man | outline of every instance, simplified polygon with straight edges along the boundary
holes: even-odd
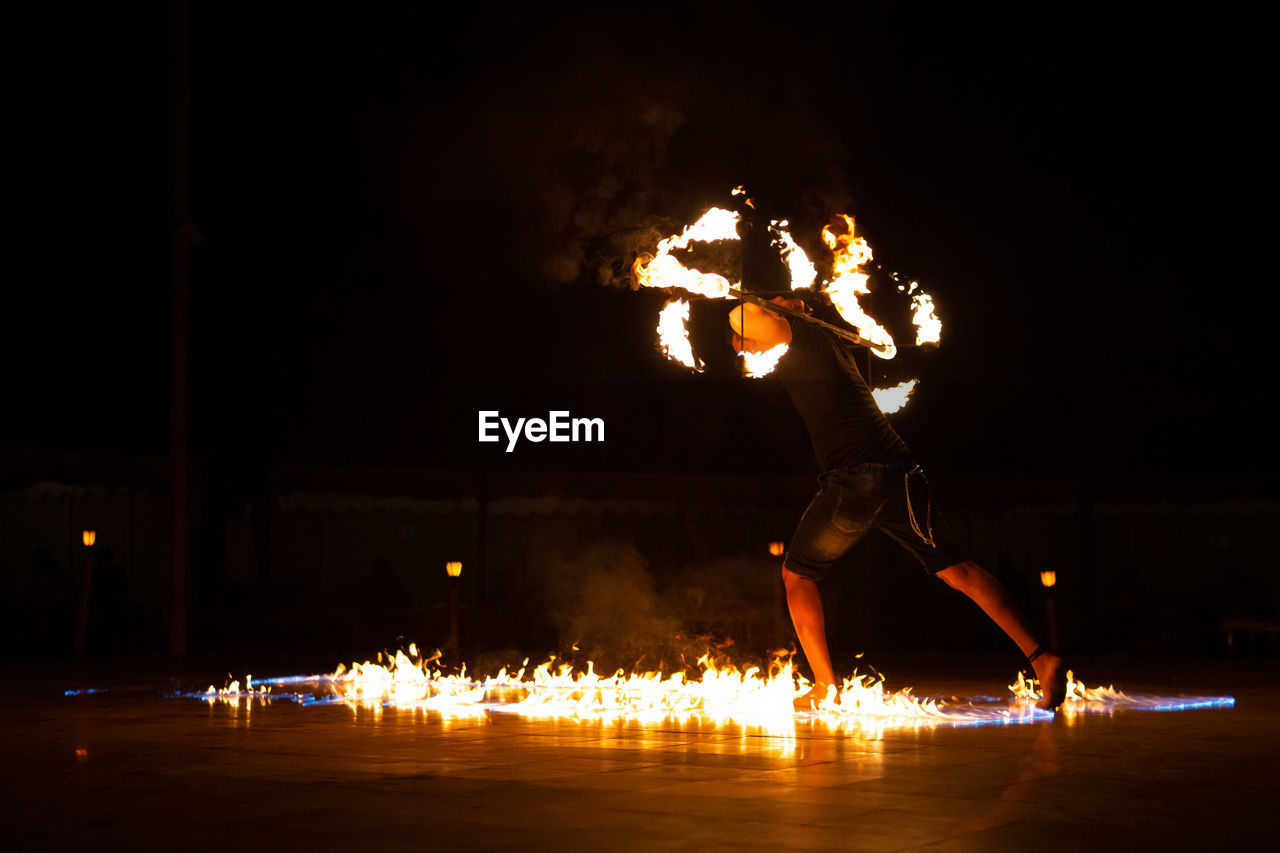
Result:
[[[784,559],[783,576],[789,608],[799,640],[814,674],[814,690],[795,702],[797,709],[807,710],[836,683],[826,641],[823,610],[818,585],[840,558],[869,530],[879,528],[910,552],[928,571],[973,600],[1013,640],[1031,664],[1042,687],[1041,708],[1054,709],[1066,698],[1066,676],[1062,659],[1045,648],[1018,609],[1006,588],[993,576],[961,554],[931,499],[922,469],[877,406],[848,349],[833,334],[813,324],[781,315],[746,302],[729,312],[735,347],[761,353],[783,343],[790,347],[775,367],[810,433],[812,444],[824,473],[819,477],[820,489],[805,512]],[[802,300],[772,300],[794,311],[805,311]]]

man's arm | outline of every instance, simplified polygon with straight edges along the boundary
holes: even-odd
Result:
[[[792,339],[791,326],[785,318],[751,303],[741,303],[730,311],[729,320],[734,332],[747,340],[752,340],[771,348],[779,344],[789,344]],[[779,298],[774,300],[785,307],[792,307]]]

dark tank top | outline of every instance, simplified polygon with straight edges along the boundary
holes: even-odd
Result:
[[[808,429],[815,454],[824,471],[870,462],[886,463],[911,461],[911,452],[878,407],[848,348],[828,331],[799,319],[787,317],[792,331],[792,340],[788,350],[777,363],[776,371]]]

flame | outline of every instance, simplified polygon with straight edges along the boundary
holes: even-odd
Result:
[[[911,282],[913,297],[911,302],[913,313],[912,321],[917,330],[916,345],[920,346],[924,344],[939,344],[941,335],[942,324],[935,312],[935,308],[932,297],[922,291],[916,292],[918,286],[916,282]]]
[[[788,344],[779,344],[764,352],[758,353],[746,351],[741,352],[744,358],[747,377],[758,378],[768,375],[775,369],[778,362],[789,349]]]
[[[685,267],[680,261],[668,254],[659,254],[647,263],[638,260],[634,269],[638,280],[642,286],[661,288],[675,287],[696,294],[711,298],[724,298],[728,296],[732,286],[726,278],[714,273],[703,273],[695,269]]]
[[[1074,674],[1070,669],[1067,673],[1067,691],[1063,706],[1067,712],[1083,710],[1092,703],[1132,703],[1135,701],[1112,685],[1104,687],[1089,688],[1074,678]],[[1009,686],[1015,702],[1033,703],[1039,700],[1042,695],[1038,681],[1033,678],[1027,678],[1023,672],[1019,672],[1016,681]]]
[[[910,688],[886,691],[883,676],[854,674],[798,715],[794,703],[810,692],[811,684],[795,672],[787,655],[776,658],[767,673],[754,665],[743,669],[702,656],[691,674],[648,671],[600,676],[589,661],[583,671],[553,657],[529,671],[527,657],[513,673],[504,667],[497,675],[478,679],[468,674],[465,665],[454,675],[440,669],[440,652],[423,659],[413,645],[393,655],[337,668],[331,675],[270,678],[265,686],[254,686],[251,676],[242,690],[239,680],[218,691],[212,685],[204,694],[182,694],[229,706],[247,722],[252,703],[287,698],[305,704],[345,703],[353,712],[380,715],[386,708],[437,713],[443,720],[483,720],[489,713],[512,713],[531,718],[596,722],[683,723],[702,722],[758,726],[769,736],[782,739],[779,750],[792,749],[798,719],[839,731],[882,733],[886,728],[1028,722],[1050,716],[1032,704],[1040,698],[1037,682],[1018,673],[1009,703],[1002,708],[994,696],[943,700],[913,696]],[[1167,710],[1229,706],[1235,703],[1230,696],[1128,696],[1112,686],[1089,688],[1068,673],[1068,694],[1062,709],[1069,715],[1085,712],[1110,713],[1118,708]]]
[[[430,666],[436,658],[419,662],[400,651],[384,665],[372,662],[354,663],[349,670],[342,666],[330,677],[340,689],[342,697],[350,703],[381,707],[387,705],[398,707],[417,706],[443,711],[456,710],[458,706],[474,705],[481,701],[488,689],[486,684],[476,684],[467,677],[465,665],[458,675],[446,675]],[[504,669],[498,678],[506,679]]]
[[[339,668],[330,678],[347,704],[426,708],[447,714],[462,712],[479,705],[535,718],[563,718],[654,722],[700,718],[719,724],[736,723],[765,724],[794,719],[796,699],[808,693],[811,685],[794,671],[789,659],[775,665],[767,675],[755,666],[740,669],[732,665],[718,665],[705,655],[696,663],[700,672],[693,678],[680,671],[669,675],[654,671],[626,674],[621,669],[611,675],[599,675],[589,661],[584,671],[575,671],[572,665],[551,659],[527,674],[527,660],[513,676],[505,668],[496,675],[476,682],[465,675],[446,675],[431,665],[435,659],[420,662],[400,651],[385,664],[367,662]],[[855,673],[836,691],[835,687],[808,712],[834,718],[923,719],[942,720],[947,716],[939,701],[912,697],[910,688],[891,693],[884,688],[883,677]]]
[[[690,304],[682,299],[668,301],[660,313],[657,329],[660,345],[665,356],[699,372],[703,366],[701,361],[695,358],[688,335],[687,324],[690,313]]]
[[[868,341],[884,345],[884,350],[871,349],[877,356],[886,360],[894,357],[896,350],[892,337],[883,327],[863,311],[858,298],[860,294],[869,294],[868,275],[861,268],[874,257],[871,248],[864,238],[856,235],[854,218],[845,214],[838,214],[847,226],[847,233],[838,235],[827,225],[822,230],[823,240],[834,253],[833,277],[824,289],[843,318],[858,329],[860,335]]]
[[[917,384],[917,380],[911,379],[892,387],[872,389],[873,398],[881,411],[886,414],[890,414],[899,411],[905,406]]]
[[[275,698],[270,692],[270,686],[264,685],[255,687],[252,675],[247,675],[243,687],[239,680],[230,680],[225,688],[217,689],[212,685],[199,697],[206,701],[210,707],[220,704],[230,705],[238,722],[243,711],[243,725],[249,724],[254,702],[267,702]]]
[[[790,273],[792,290],[804,289],[812,286],[817,277],[817,269],[804,251],[794,240],[785,227],[790,223],[786,220],[772,220],[769,229],[775,236],[771,244],[777,247],[783,260],[787,265]]]
[[[684,266],[671,252],[688,249],[689,244],[696,241],[709,242],[738,239],[736,227],[741,217],[735,212],[713,206],[680,234],[666,238],[658,244],[655,255],[647,261],[642,257],[638,257],[632,269],[640,286],[662,288],[677,287],[693,293],[713,298],[726,298],[732,286],[722,275],[701,272]]]
[[[739,213],[713,206],[680,233],[660,240],[653,255],[638,256],[632,267],[636,280],[642,287],[677,288],[708,298],[730,298],[742,285],[721,275],[687,267],[673,255],[697,241],[738,240]],[[871,350],[886,361],[896,356],[896,347],[890,333],[863,311],[859,297],[870,292],[864,265],[873,259],[872,249],[864,238],[856,234],[854,217],[838,214],[845,226],[842,234],[829,225],[822,229],[823,240],[833,253],[833,278],[822,286],[841,315],[868,341],[882,345],[883,350]],[[658,321],[659,344],[664,355],[694,370],[701,370],[704,364],[694,356],[687,332],[688,304],[681,299],[666,303]],[[817,268],[788,231],[789,221],[770,220],[771,242],[788,268],[793,290],[811,288],[817,280]],[[939,343],[942,325],[936,314],[932,298],[913,281],[908,292],[912,294],[912,321],[917,330],[916,345]],[[747,376],[756,378],[771,374],[787,347],[782,344],[764,353],[743,353]],[[911,380],[891,388],[873,389],[877,404],[885,414],[902,409],[916,384]],[[731,190],[731,196],[743,196],[747,206],[754,207],[742,185]]]
[[[638,257],[632,267],[636,280],[642,287],[679,288],[691,293],[711,298],[726,298],[734,286],[725,277],[714,273],[705,273],[685,266],[672,253],[686,248],[694,241],[738,240],[736,228],[740,218],[736,212],[712,207],[680,234],[666,238],[658,244],[655,255],[646,260],[646,256]],[[661,348],[664,355],[694,370],[702,370],[702,362],[694,356],[687,329],[689,306],[685,300],[668,301],[661,312],[657,329]]]

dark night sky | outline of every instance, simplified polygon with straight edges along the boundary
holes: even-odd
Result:
[[[662,297],[596,283],[621,271],[644,228],[684,223],[742,182],[772,215],[787,217],[816,258],[818,226],[837,209],[855,213],[884,266],[918,279],[935,295],[946,327],[942,350],[918,363],[924,383],[897,427],[933,467],[966,470],[1111,473],[1276,470],[1272,423],[1258,399],[1269,392],[1270,205],[1276,186],[1268,119],[1272,97],[1256,25],[1244,20],[1123,19],[1071,6],[1040,14],[858,10],[856,5],[785,19],[728,5],[655,28],[651,9],[564,20],[495,12],[451,26],[428,14],[195,4],[192,45],[192,207],[203,240],[192,259],[192,451],[198,459],[232,470],[282,464],[562,470],[719,470],[744,463],[724,434],[775,447],[760,463],[781,471],[813,466],[801,428],[776,382],[751,383],[721,374],[690,378],[654,354],[652,327]],[[10,130],[24,153],[11,163],[25,208],[5,315],[8,408],[0,443],[131,455],[165,453],[168,432],[170,111],[168,19],[152,10],[96,10],[24,23],[32,61]],[[534,417],[556,407],[608,419],[606,447],[525,445],[514,455],[474,442],[477,407]],[[715,342],[717,317],[702,309],[698,333]]]

